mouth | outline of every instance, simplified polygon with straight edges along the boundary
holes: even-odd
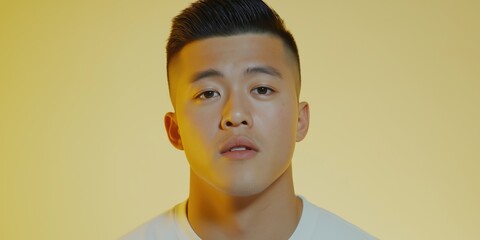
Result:
[[[221,153],[229,152],[242,151],[254,150],[250,148],[245,146],[235,146],[233,147],[228,150],[224,152]]]
[[[251,158],[251,157],[255,156],[258,152],[258,147],[248,138],[244,136],[233,136],[227,140],[221,149],[220,154],[229,159],[234,159],[238,160]]]

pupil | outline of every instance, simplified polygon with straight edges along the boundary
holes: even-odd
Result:
[[[267,92],[267,88],[265,87],[259,87],[258,89],[258,93],[261,94],[266,94]]]
[[[205,98],[209,98],[213,97],[214,93],[213,91],[206,91],[204,94]]]

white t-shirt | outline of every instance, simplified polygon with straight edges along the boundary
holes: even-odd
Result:
[[[318,207],[309,202],[304,197],[299,196],[302,200],[303,204],[302,215],[296,229],[289,240],[306,240],[310,239],[321,240],[372,240],[376,238],[363,231],[357,227],[328,211]],[[173,208],[147,222],[120,239],[123,240],[200,240],[190,225],[187,218],[186,211],[187,200],[177,205]]]

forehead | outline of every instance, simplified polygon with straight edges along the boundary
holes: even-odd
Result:
[[[270,67],[276,70],[284,77],[286,81],[295,81],[297,91],[299,86],[299,70],[293,53],[285,45],[279,37],[269,34],[253,34],[249,33],[230,36],[213,37],[195,41],[188,44],[172,58],[168,66],[168,75],[172,102],[175,102],[175,96],[177,91],[183,89],[184,84],[188,84],[196,74],[203,71],[214,70],[220,72],[225,76],[232,76],[240,74],[249,68],[260,66]]]
[[[233,67],[240,68],[244,64],[272,64],[282,68],[295,66],[293,53],[285,46],[280,38],[270,34],[240,34],[238,35],[219,37],[213,37],[195,41],[188,44],[173,57],[168,67],[170,77],[177,78],[179,74],[183,75],[190,71],[195,71],[218,67],[221,68],[226,68],[229,64]]]

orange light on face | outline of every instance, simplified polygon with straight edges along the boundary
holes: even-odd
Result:
[[[275,181],[289,168],[296,142],[304,138],[308,128],[308,104],[298,103],[296,89],[298,70],[294,67],[293,60],[279,38],[266,34],[243,34],[234,36],[209,38],[188,44],[173,60],[169,68],[172,91],[175,102],[175,118],[178,125],[178,132],[192,171],[207,183],[224,192],[233,195],[251,195],[262,191]],[[227,152],[221,147],[230,144],[232,148]],[[173,143],[177,141],[171,137]]]

